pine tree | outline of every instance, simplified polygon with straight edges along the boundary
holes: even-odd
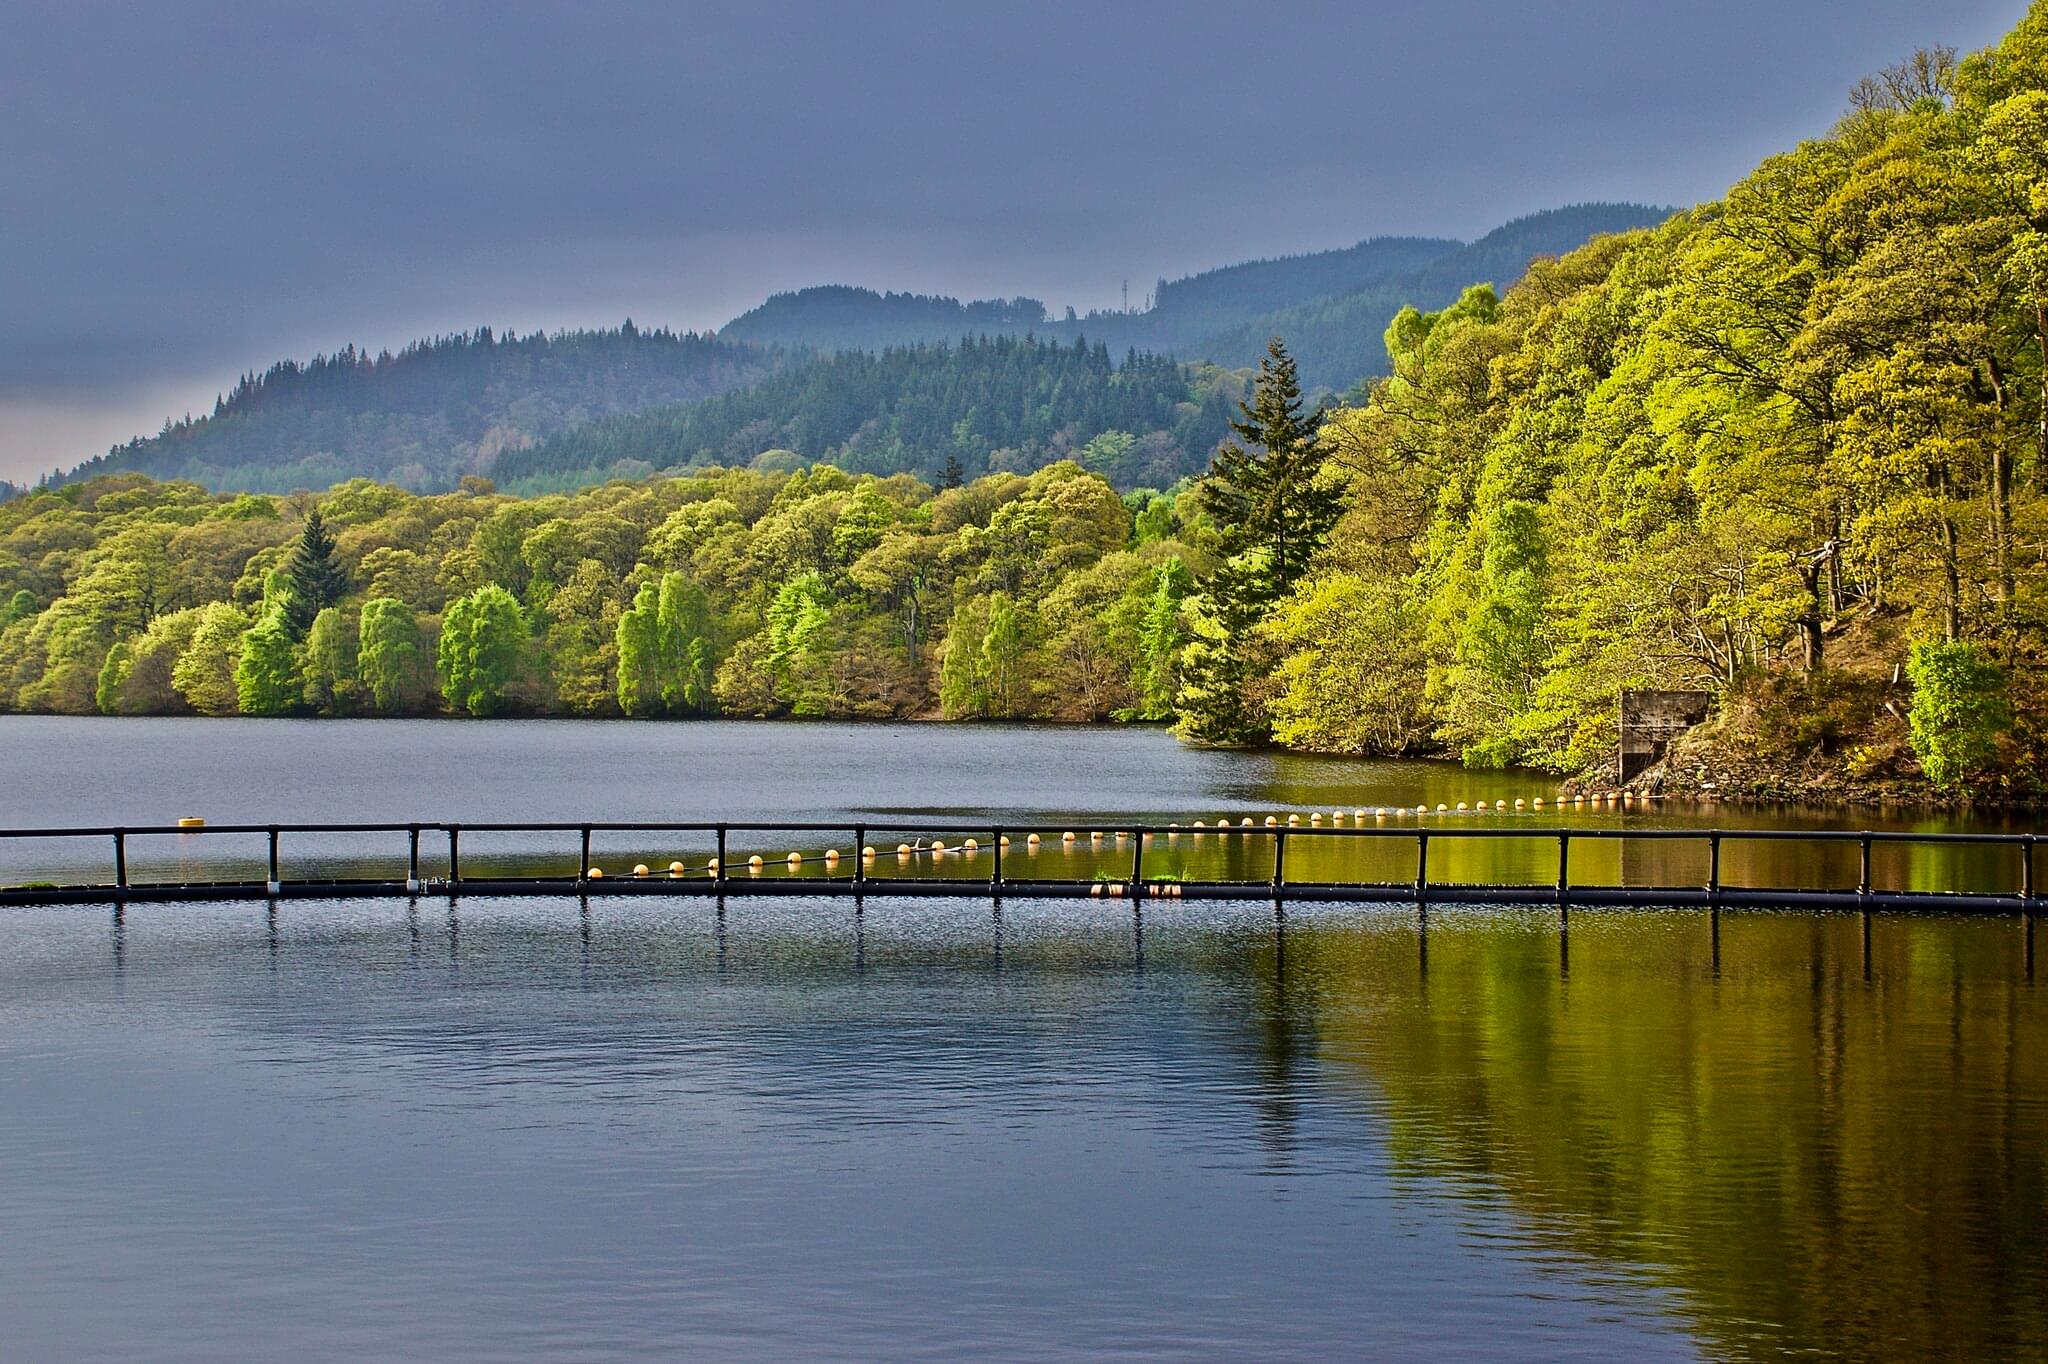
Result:
[[[1277,337],[1262,362],[1251,404],[1240,404],[1242,418],[1230,425],[1252,449],[1228,442],[1218,452],[1199,493],[1221,533],[1227,559],[1201,586],[1186,608],[1193,637],[1182,653],[1179,733],[1196,742],[1235,745],[1263,743],[1270,737],[1270,716],[1252,693],[1268,672],[1270,648],[1257,627],[1303,576],[1343,510],[1342,488],[1323,478],[1324,457],[1317,438],[1325,413],[1320,409],[1305,415],[1295,362]]]
[[[1262,581],[1249,584],[1269,604],[1285,596],[1304,572],[1343,511],[1343,489],[1321,477],[1325,460],[1317,438],[1326,413],[1320,408],[1305,415],[1295,362],[1280,339],[1274,338],[1260,367],[1251,404],[1239,404],[1243,420],[1233,420],[1230,427],[1252,450],[1231,441],[1218,450],[1202,488],[1204,500],[1223,535],[1225,552],[1232,557],[1256,550],[1267,551]]]
[[[965,481],[965,468],[955,453],[948,453],[939,484],[941,492],[962,486]]]
[[[285,606],[287,624],[294,639],[303,639],[321,610],[338,602],[347,593],[349,585],[346,572],[335,558],[335,543],[316,507],[309,512],[303,531],[286,568],[291,590]]]

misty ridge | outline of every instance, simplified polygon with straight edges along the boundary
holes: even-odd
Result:
[[[1595,237],[1660,223],[1669,211],[1632,204],[1583,204],[1522,217],[1469,244],[1446,238],[1374,237],[1343,249],[1245,262],[1155,284],[1144,307],[1055,316],[1031,297],[969,301],[831,283],[773,296],[712,334],[622,327],[520,335],[480,328],[373,355],[353,347],[241,376],[208,413],[177,421],[52,476],[58,483],[121,471],[196,482],[212,490],[285,493],[365,476],[423,493],[451,488],[464,476],[485,475],[525,493],[763,459],[774,468],[824,460],[871,472],[1023,472],[1075,457],[1121,486],[1164,486],[1203,469],[1270,336],[1286,336],[1311,392],[1339,394],[1387,371],[1383,331],[1401,307],[1443,308],[1475,282],[1510,286],[1534,259],[1565,254]],[[1107,432],[1117,449],[1082,453]],[[998,350],[979,346],[998,337],[1023,343]]]

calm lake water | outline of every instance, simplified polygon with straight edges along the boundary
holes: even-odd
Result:
[[[1396,1357],[1992,1359],[2048,1355],[2048,1026],[2025,922],[1985,917],[1646,913],[1485,910],[1250,906],[951,901],[844,903],[790,897],[705,900],[322,902],[5,910],[0,934],[0,1354],[9,1358],[498,1357]],[[78,721],[0,718],[0,824],[327,819],[913,819],[987,810],[1007,820],[1167,819],[1548,794],[1534,776],[1183,750],[1155,732],[840,726]],[[1663,808],[1572,819],[1674,822],[1734,815]],[[11,876],[85,854],[17,849]]]

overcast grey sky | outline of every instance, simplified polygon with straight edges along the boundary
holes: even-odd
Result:
[[[1085,310],[1164,277],[1251,257],[1328,247],[1387,232],[1473,236],[1518,213],[1589,198],[1684,204],[1715,196],[1763,155],[1828,128],[1854,79],[1928,43],[1983,47],[2018,20],[2024,0],[1354,0],[1350,3],[980,3],[564,3],[116,4],[0,2],[0,478],[65,466],[210,401],[243,370],[351,342],[377,348],[439,330],[617,323],[713,328],[774,290],[835,281],[979,297],[1022,293]]]

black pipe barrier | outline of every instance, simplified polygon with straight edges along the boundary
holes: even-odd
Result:
[[[0,886],[0,905],[403,896],[526,896],[554,894],[950,896],[1147,899],[1487,903],[1550,903],[1568,905],[1851,907],[2036,913],[2041,902],[2035,862],[2039,834],[1766,829],[1260,826],[1076,825],[915,821],[883,825],[805,821],[781,823],[632,822],[316,823],[289,825],[162,825],[0,829],[0,841],[110,839],[112,882]],[[1872,884],[1872,847],[1883,844],[2010,847],[2020,853],[2020,886],[2011,894],[1876,889]],[[1571,844],[1586,841],[1706,841],[1710,850],[1708,882],[1702,886],[1577,885],[1568,876]],[[1728,841],[1854,844],[1859,850],[1857,889],[1730,886],[1721,881],[1722,846]],[[139,882],[132,877],[130,842],[137,837],[264,836],[266,880]],[[1555,885],[1434,882],[1428,876],[1431,839],[1554,839],[1559,853]],[[1414,840],[1416,873],[1413,883],[1288,881],[1285,872],[1289,837]],[[404,834],[406,878],[285,879],[282,845],[288,835]],[[1040,836],[1058,828],[1061,842],[1132,841],[1129,875],[1117,880],[1023,879],[1004,875],[1004,848],[1012,835]],[[1271,840],[1271,878],[1257,881],[1193,881],[1146,878],[1145,848],[1201,836]],[[579,862],[570,876],[463,877],[459,841],[464,834],[577,834]],[[595,834],[707,835],[715,840],[716,860],[688,872],[605,877],[590,862]],[[870,865],[888,854],[864,852],[868,835],[879,828],[918,840],[897,857],[936,858],[969,850],[925,842],[925,835],[988,840],[994,869],[989,877],[878,877]],[[759,862],[738,878],[728,860],[733,835],[848,834],[855,836],[847,874],[829,875],[841,858],[835,854],[792,854],[785,865],[826,864],[828,875],[768,874]],[[436,880],[421,874],[420,838],[428,832],[446,835],[448,875]]]

